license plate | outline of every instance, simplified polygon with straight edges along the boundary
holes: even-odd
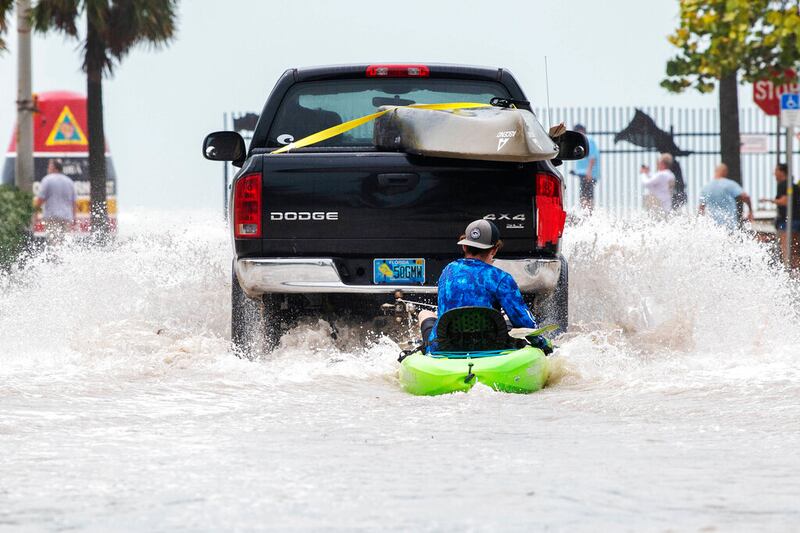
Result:
[[[425,280],[425,260],[420,258],[407,259],[403,258],[392,258],[382,259],[374,259],[373,263],[374,283],[379,284],[424,284]]]

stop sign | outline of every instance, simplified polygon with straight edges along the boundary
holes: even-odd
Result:
[[[786,93],[795,93],[799,92],[800,86],[798,84],[796,72],[792,69],[786,69],[787,77],[794,81],[779,86],[775,86],[774,82],[763,80],[758,81],[753,84],[753,101],[768,115],[777,116],[780,111],[780,95]]]

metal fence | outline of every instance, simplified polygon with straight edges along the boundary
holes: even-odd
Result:
[[[572,107],[534,110],[540,121],[547,126],[563,121],[571,128],[578,123],[585,125],[589,136],[593,138],[601,154],[600,177],[595,193],[595,204],[620,216],[642,209],[643,188],[639,178],[639,167],[646,162],[654,172],[658,152],[653,149],[645,149],[625,141],[615,142],[614,137],[629,125],[636,112],[636,107]],[[665,107],[638,107],[654,120],[658,128],[671,134],[676,146],[691,154],[676,157],[682,168],[689,208],[695,211],[703,186],[713,178],[714,167],[720,162],[718,109],[714,108],[700,109],[689,109]],[[758,108],[740,109],[740,130],[742,135],[755,135],[764,136],[765,147],[758,153],[742,153],[742,169],[743,187],[754,200],[764,197],[773,197],[775,193],[774,167],[777,160],[785,161],[785,134],[778,132],[776,117],[767,116]],[[226,113],[224,118],[225,130],[231,125],[248,138],[258,116],[251,113]],[[567,189],[566,205],[572,210],[579,205],[578,178],[568,174],[575,163],[565,162],[563,168]],[[227,198],[229,169],[225,166],[224,193]]]
[[[600,178],[595,193],[596,205],[620,215],[642,209],[643,188],[639,178],[639,167],[646,162],[654,172],[658,151],[641,148],[626,141],[615,142],[614,137],[630,123],[637,107],[594,108],[552,108],[549,121],[546,109],[536,110],[541,123],[548,125],[564,121],[570,128],[578,122],[586,126],[588,135],[593,138],[600,152]],[[685,109],[662,107],[641,107],[640,109],[653,118],[659,128],[670,133],[679,148],[692,154],[676,157],[681,166],[685,183],[689,209],[696,209],[703,186],[712,179],[715,166],[720,162],[719,117],[717,109]],[[783,132],[778,134],[776,118],[768,116],[756,108],[740,109],[740,130],[742,135],[764,136],[765,148],[759,153],[742,153],[742,169],[743,187],[754,200],[763,197],[773,197],[775,193],[773,170],[780,154],[785,153],[785,140]],[[567,189],[567,205],[573,209],[579,204],[578,178],[567,174],[575,164],[567,161],[564,166]]]

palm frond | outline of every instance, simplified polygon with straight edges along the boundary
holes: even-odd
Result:
[[[174,37],[176,29],[177,13],[177,0],[113,0],[109,11],[107,40],[109,52],[115,59],[120,60],[135,46],[142,44],[158,47],[167,43]]]
[[[13,8],[14,0],[0,0],[0,52],[5,51],[6,49],[6,44],[3,38],[7,30],[8,26],[7,19]]]
[[[32,9],[33,13],[33,25],[34,29],[40,32],[46,32],[55,29],[73,37],[77,37],[78,31],[76,24],[82,8],[81,4],[83,0],[39,0]]]
[[[39,0],[32,11],[35,30],[43,32],[55,29],[73,37],[79,37],[77,26],[82,14],[86,15],[87,31],[92,35],[82,39],[83,67],[84,71],[113,73],[115,62],[119,62],[134,47],[140,44],[146,44],[156,47],[166,44],[175,36],[178,0]],[[10,9],[15,0],[0,0],[0,35],[4,28],[3,7]]]

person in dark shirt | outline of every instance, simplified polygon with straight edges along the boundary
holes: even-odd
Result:
[[[682,169],[678,161],[674,157],[673,153],[673,160],[670,168],[675,178],[675,184],[672,197],[672,209],[676,211],[682,208],[687,202],[687,196],[685,183],[682,172]]]
[[[775,221],[775,226],[779,239],[780,250],[782,258],[785,259],[787,232],[788,180],[788,168],[786,164],[780,162],[776,167],[774,173],[777,183],[777,189],[775,199],[762,199],[763,202],[771,202],[776,206],[777,214]],[[793,185],[792,238],[792,253],[791,268],[800,268],[800,182]]]
[[[437,312],[440,317],[453,308],[471,306],[484,307],[504,310],[513,327],[534,329],[538,327],[535,318],[525,303],[517,284],[510,274],[492,265],[495,256],[502,247],[499,231],[492,222],[481,219],[469,224],[457,244],[462,246],[464,257],[448,264],[443,271],[438,282],[438,305]],[[426,342],[428,353],[435,352],[437,348],[436,337],[437,315],[429,311],[422,311],[419,316],[422,338]],[[535,338],[530,342],[546,351],[552,351],[552,346],[545,338]]]

